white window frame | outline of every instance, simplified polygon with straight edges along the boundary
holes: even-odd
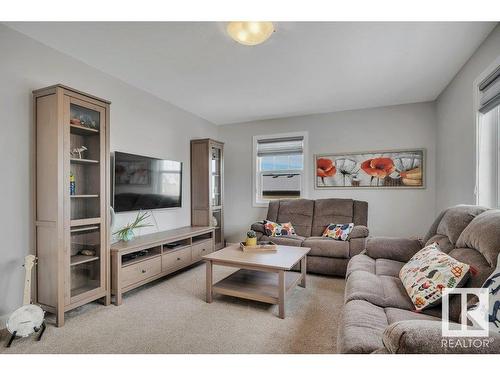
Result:
[[[480,160],[479,156],[480,140],[480,127],[484,115],[479,112],[481,95],[479,87],[480,84],[483,80],[500,66],[500,56],[498,56],[493,63],[474,80],[473,87],[473,113],[475,120],[474,134],[475,140],[475,160],[474,193],[474,200],[476,205],[479,204],[479,196],[478,192],[479,180],[479,164]],[[497,171],[497,207],[500,207],[500,171]],[[497,169],[500,167],[500,148],[497,147]],[[500,138],[497,142],[497,146],[500,146]],[[500,135],[500,128],[499,133]]]
[[[308,197],[309,187],[309,173],[310,157],[308,151],[308,132],[292,132],[288,133],[270,134],[253,136],[253,146],[252,159],[253,157],[252,166],[253,166],[252,173],[252,197],[253,207],[268,207],[270,200],[268,199],[258,199],[257,195],[260,188],[260,182],[258,176],[260,173],[257,162],[258,162],[257,149],[258,141],[264,139],[295,137],[303,137],[303,168],[301,174],[300,198]],[[285,171],[278,171],[272,171],[277,173],[284,172],[282,173],[298,172],[289,170]]]

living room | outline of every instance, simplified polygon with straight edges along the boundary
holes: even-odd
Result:
[[[500,241],[499,181],[500,35],[497,12],[483,18],[444,17],[438,8],[434,18],[411,21],[403,14],[378,20],[369,17],[333,19],[261,16],[275,21],[230,21],[245,18],[232,16],[155,19],[144,17],[75,18],[63,13],[55,19],[11,15],[0,22],[2,127],[3,182],[0,186],[5,214],[0,219],[3,241],[0,266],[0,354],[20,354],[325,354],[344,359],[346,354],[446,354],[500,354],[498,274]],[[479,315],[488,321],[482,328]]]

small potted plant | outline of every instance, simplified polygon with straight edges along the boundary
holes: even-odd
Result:
[[[256,232],[252,230],[251,230],[247,232],[247,236],[245,244],[247,246],[256,246],[257,244],[257,239]]]
[[[128,224],[121,229],[112,234],[117,235],[118,239],[126,242],[131,240],[135,237],[134,230],[139,228],[152,226],[153,225],[144,223],[151,215],[147,212],[143,213],[139,212],[136,218],[133,222]]]

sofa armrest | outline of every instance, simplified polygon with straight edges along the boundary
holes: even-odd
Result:
[[[256,222],[251,225],[251,230],[253,230],[255,231],[257,235],[257,239],[260,240],[262,236],[264,236],[266,233],[264,226],[263,221],[258,221],[260,222]]]
[[[412,256],[422,249],[423,245],[419,239],[414,239],[391,237],[372,237],[367,240],[366,247],[366,251],[367,255],[374,259],[383,258],[403,262],[409,261]]]
[[[442,337],[442,321],[434,321],[409,320],[394,323],[385,329],[382,340],[385,348],[389,353],[404,354],[487,354],[500,353],[500,334],[494,333],[490,333],[490,337]],[[461,326],[456,323],[450,323],[450,329],[457,329]]]
[[[369,236],[369,230],[366,226],[362,225],[355,225],[352,230],[349,236],[350,239],[355,238],[365,238]]]

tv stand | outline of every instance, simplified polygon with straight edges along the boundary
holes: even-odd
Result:
[[[196,263],[202,260],[202,256],[206,255],[214,251],[215,231],[214,227],[189,226],[142,236],[127,242],[120,241],[111,245],[111,255],[112,283],[111,292],[114,297],[114,304],[119,306],[122,302],[122,294],[133,289]]]

